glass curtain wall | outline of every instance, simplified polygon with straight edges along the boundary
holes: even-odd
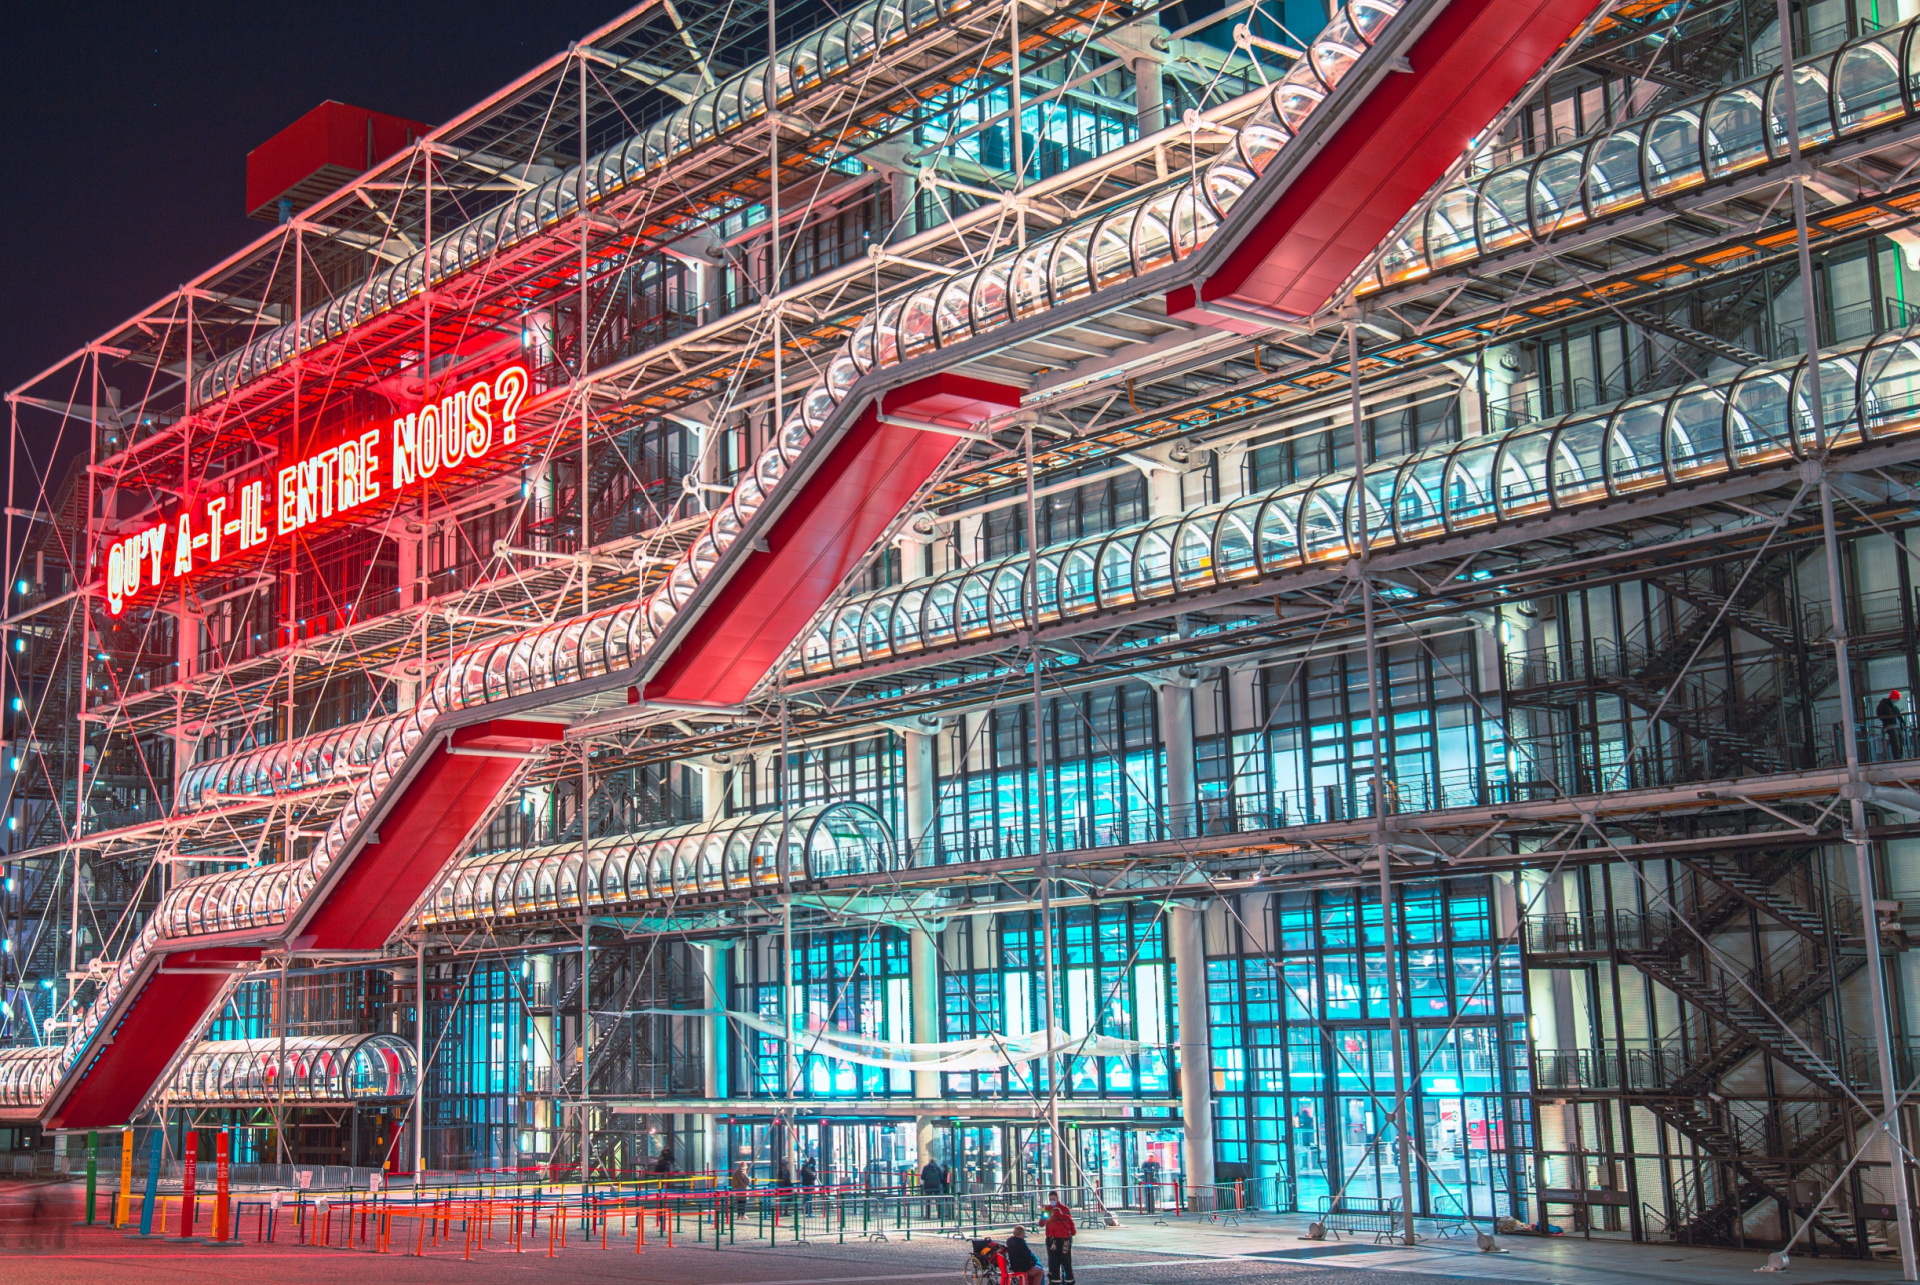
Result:
[[[805,1009],[794,1016],[797,1034],[815,1030],[853,1034],[894,1042],[911,1041],[911,1002],[907,935],[899,929],[875,925],[868,931],[795,932],[793,980]],[[799,1037],[798,1080],[788,1094],[785,1040],[749,1029],[740,1034],[750,1094],[756,1097],[862,1098],[912,1096],[911,1073],[867,1066],[806,1051],[807,1043]],[[734,1006],[777,1026],[784,1022],[781,997],[786,981],[782,934],[776,930],[751,942],[746,954],[746,971],[736,985]]]
[[[1482,689],[1477,649],[1490,645],[1467,630],[1381,647],[1383,760],[1376,763],[1364,652],[1354,651],[1269,665],[1259,672],[1266,716],[1262,728],[1232,735],[1229,763],[1226,736],[1200,744],[1196,757],[1204,793],[1224,800],[1230,775],[1235,807],[1244,814],[1266,813],[1279,825],[1343,819],[1367,814],[1376,776],[1382,778],[1391,810],[1405,812],[1497,802],[1508,778],[1497,680]]]
[[[1391,1114],[1393,1089],[1385,954],[1377,889],[1346,889],[1237,899],[1223,922],[1227,950],[1208,958],[1218,1180],[1245,1182],[1250,1203],[1262,1208],[1320,1210],[1339,1195],[1388,1201],[1402,1196]],[[1410,1117],[1419,1122],[1412,1205],[1421,1212],[1487,1217],[1523,1213],[1532,1131],[1526,1065],[1524,984],[1518,945],[1495,939],[1492,880],[1468,878],[1419,882],[1405,886],[1397,931]]]
[[[1162,752],[1153,694],[1145,685],[1131,685],[1046,701],[1048,844],[1054,850],[1149,840],[1158,836],[1163,784]],[[943,732],[937,741],[939,860],[976,860],[1031,851],[1040,823],[1030,704],[1021,704],[966,718]]]
[[[426,1165],[433,1169],[464,1169],[515,1164],[518,1156],[531,1152],[543,1158],[552,1139],[537,1129],[533,1099],[540,1085],[533,1083],[534,1041],[551,1037],[534,1029],[520,962],[494,960],[463,967],[429,965],[426,992],[427,1021],[424,1041],[429,1057],[424,1074],[424,1148]]]

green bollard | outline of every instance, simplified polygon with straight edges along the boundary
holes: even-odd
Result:
[[[97,1130],[88,1132],[86,1168],[86,1202],[85,1225],[92,1226],[95,1222],[95,1209],[97,1178],[97,1168],[99,1145],[99,1136]]]

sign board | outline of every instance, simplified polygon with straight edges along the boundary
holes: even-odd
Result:
[[[1543,1188],[1537,1193],[1542,1203],[1627,1207],[1631,1202],[1628,1194],[1625,1190],[1600,1188],[1584,1189],[1565,1189]]]
[[[519,412],[532,383],[527,365],[516,362],[458,385],[449,393],[387,422],[364,426],[324,449],[310,452],[274,472],[271,496],[265,479],[243,483],[237,490],[206,499],[108,544],[104,560],[104,591],[112,615],[121,615],[129,602],[169,584],[216,567],[279,536],[288,536],[387,496],[403,493],[482,460],[497,446],[516,442]]]

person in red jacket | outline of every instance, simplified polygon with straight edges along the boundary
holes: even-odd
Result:
[[[1052,1192],[1045,1210],[1047,1216],[1044,1228],[1046,1240],[1048,1278],[1051,1285],[1074,1285],[1074,1276],[1072,1261],[1072,1239],[1076,1233],[1076,1225],[1070,1212],[1061,1200],[1058,1192]]]

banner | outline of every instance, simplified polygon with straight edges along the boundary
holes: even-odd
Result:
[[[927,1072],[994,1071],[1042,1058],[1051,1051],[1067,1058],[1129,1056],[1150,1047],[1139,1042],[1091,1033],[1073,1035],[1057,1027],[1050,1030],[1010,1036],[995,1034],[962,1041],[927,1043],[887,1041],[854,1033],[826,1029],[793,1031],[798,1051],[872,1067]],[[704,1017],[724,1016],[745,1027],[779,1039],[787,1037],[785,1026],[754,1014],[711,1007],[707,1009],[645,1009],[595,1014],[604,1017],[637,1016]]]

